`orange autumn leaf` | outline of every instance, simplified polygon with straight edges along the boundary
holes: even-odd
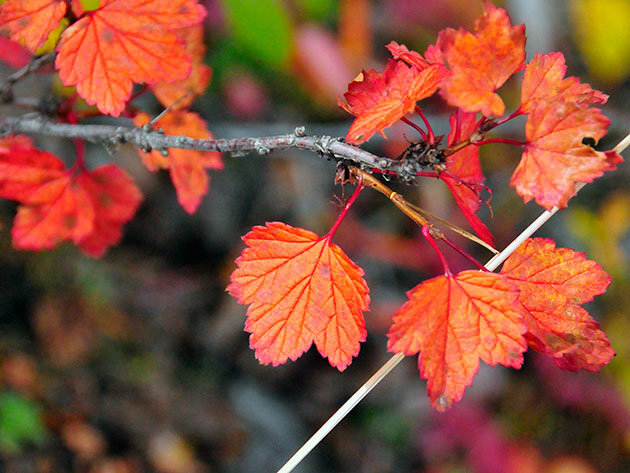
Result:
[[[557,365],[563,368],[575,371],[581,368],[590,371],[597,371],[613,357],[614,353],[604,333],[598,329],[599,326],[580,305],[591,301],[594,296],[604,293],[612,280],[597,263],[587,260],[584,255],[567,248],[556,248],[553,240],[538,238],[529,239],[510,256],[504,264],[501,273],[510,279],[520,290],[519,300],[523,307],[524,319],[528,327],[527,339],[530,346],[537,351],[552,356]]]
[[[120,238],[122,225],[133,217],[141,200],[141,194],[131,179],[114,164],[103,166],[92,171],[69,169],[64,169],[63,162],[52,154],[18,144],[6,149],[0,145],[0,197],[20,202],[12,231],[13,244],[16,248],[32,250],[50,249],[69,239],[91,256],[101,256],[109,246],[118,242]]]
[[[191,58],[186,49],[184,41],[175,34],[174,30],[198,24],[205,15],[205,9],[194,0],[103,0],[99,9],[84,16],[65,31],[57,48],[58,52],[56,63],[63,84],[67,86],[76,85],[78,94],[89,104],[97,106],[102,113],[118,116],[122,112],[131,93],[133,83],[183,80],[191,74]]]
[[[164,157],[160,152],[155,150],[148,153],[137,150],[147,168],[152,171],[160,169],[169,169],[172,181],[177,193],[178,201],[187,212],[191,214],[195,212],[208,190],[210,180],[207,173],[206,169],[222,169],[223,165],[220,153],[181,149],[169,149],[169,155]],[[192,112],[178,110],[167,113],[154,124],[155,129],[162,128],[167,135],[185,135],[191,138],[210,139],[214,136],[207,130],[205,121],[198,115]],[[140,128],[151,120],[148,114],[140,113],[134,119],[134,124]]]
[[[461,400],[466,387],[470,385],[478,369],[480,359],[490,365],[500,364],[518,369],[522,365],[524,352],[527,346],[524,336],[526,328],[519,311],[517,287],[503,276],[493,273],[474,271],[464,271],[456,275],[444,275],[423,282],[407,293],[408,300],[393,316],[393,324],[388,334],[388,349],[392,352],[413,355],[419,352],[418,364],[421,377],[428,380],[428,394],[434,407],[441,411],[448,409],[452,403]]]
[[[186,48],[192,59],[192,70],[190,75],[184,80],[172,82],[165,82],[163,81],[152,84],[149,87],[163,106],[170,107],[175,110],[188,107],[197,97],[204,93],[210,81],[212,73],[212,69],[203,62],[205,54],[205,46],[203,40],[203,29],[202,25],[195,25],[195,26],[178,30],[175,33],[186,42]]]
[[[449,104],[469,112],[480,112],[485,116],[501,117],[505,111],[505,105],[496,92],[514,72],[520,68],[525,58],[525,25],[512,26],[510,19],[505,10],[493,6],[489,1],[484,1],[485,13],[475,24],[475,35],[463,29],[455,30],[448,28],[440,33],[439,43],[452,73],[445,79],[440,92]]]
[[[555,52],[547,54],[537,54],[526,67],[522,85],[520,110],[525,113],[529,113],[532,102],[539,100],[558,100],[568,102],[575,102],[579,104],[605,104],[609,96],[593,89],[587,84],[581,84],[578,78],[570,77],[564,78],[566,71],[565,59],[562,53]]]
[[[605,171],[615,169],[617,164],[623,161],[621,156],[613,151],[603,152],[597,151],[582,142],[584,138],[592,138],[596,142],[606,134],[606,129],[610,122],[598,109],[588,108],[574,103],[543,101],[533,101],[530,108],[526,128],[527,143],[520,162],[511,179],[510,184],[526,203],[533,198],[538,204],[550,210],[553,206],[564,207],[575,193],[575,183],[580,182],[591,182]]]
[[[404,61],[411,66],[415,66],[418,70],[422,70],[432,65],[423,56],[415,51],[409,49],[404,45],[399,44],[392,40],[386,47],[394,59]]]
[[[315,233],[278,222],[254,227],[243,239],[247,247],[236,261],[238,268],[233,272],[228,290],[241,304],[248,304],[245,330],[250,333],[250,345],[260,363],[277,365],[285,363],[288,359],[295,360],[311,347],[313,341],[322,356],[327,357],[331,365],[343,372],[360,350],[360,343],[366,339],[366,333],[363,312],[368,311],[369,301],[368,288],[363,278],[363,271],[349,259],[337,245],[331,243],[328,235],[320,238]]]
[[[384,136],[383,129],[390,126],[413,110],[417,101],[430,96],[437,90],[447,71],[441,64],[432,65],[420,71],[414,67],[410,67],[399,61],[389,60],[385,70],[382,74],[373,70],[361,72],[360,76],[348,85],[348,91],[344,94],[345,102],[338,100],[339,106],[356,117],[347,134],[346,139],[351,144],[359,144],[368,140],[374,133],[379,132]]]
[[[45,43],[49,35],[57,26],[66,13],[67,5],[65,1],[55,0],[9,0],[0,6],[0,35],[6,34],[13,40],[21,43],[32,52],[36,51],[38,47]]]
[[[484,179],[479,159],[479,147],[470,145],[447,157],[446,172],[438,175],[449,188],[463,214],[479,237],[491,245],[495,244],[493,237],[487,226],[475,215],[481,205],[479,194],[481,192]],[[469,138],[476,129],[475,113],[459,112],[454,112],[449,119],[451,127],[447,140],[449,146]]]

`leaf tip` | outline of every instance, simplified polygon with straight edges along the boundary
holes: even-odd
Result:
[[[432,404],[435,409],[440,412],[444,412],[449,409],[452,406],[453,400],[448,398],[445,393],[440,394],[435,400],[433,400]]]

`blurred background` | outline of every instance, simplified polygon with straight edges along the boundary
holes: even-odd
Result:
[[[336,371],[312,349],[295,362],[274,368],[257,364],[243,328],[246,310],[224,291],[243,245],[240,239],[252,226],[278,220],[325,234],[338,213],[341,188],[333,185],[334,163],[291,149],[266,156],[224,157],[225,170],[211,173],[210,192],[192,217],[180,207],[168,175],[147,172],[133,148],[124,148],[112,157],[96,146],[87,148],[90,167],[112,159],[132,174],[146,196],[138,214],[126,227],[124,241],[96,261],[69,244],[41,254],[12,250],[9,236],[16,205],[0,201],[0,472],[174,473],[275,472],[340,405],[388,359],[385,334],[408,289],[440,272],[440,263],[412,223],[378,194],[364,191],[334,239],[365,270],[373,304],[366,318],[369,334],[358,357],[343,374]],[[586,253],[614,277],[610,290],[587,307],[609,337],[618,356],[598,374],[561,372],[552,361],[529,351],[521,371],[483,366],[461,402],[443,415],[431,410],[414,358],[405,359],[296,470],[301,472],[578,473],[630,471],[630,186],[630,169],[624,164],[588,187],[537,234]],[[206,24],[207,62],[213,69],[212,85],[194,106],[217,137],[246,137],[288,133],[301,124],[310,133],[344,137],[352,121],[336,107],[337,98],[361,69],[381,69],[388,57],[384,45],[394,40],[422,53],[444,26],[471,28],[482,11],[481,2],[466,0],[208,0]],[[538,52],[563,51],[569,72],[611,96],[603,111],[613,122],[601,146],[609,149],[630,131],[630,0],[513,0],[495,4],[506,7],[514,24],[526,23],[528,59]],[[519,150],[504,144],[483,147],[482,164],[494,196],[481,214],[502,249],[542,211],[534,203],[524,205],[507,183],[519,160]],[[469,228],[442,182],[422,178],[415,187],[395,187],[410,201],[465,228]],[[389,128],[387,141],[374,139],[364,147],[378,154],[396,156],[413,137],[411,128]],[[437,100],[428,100],[425,109],[437,134],[447,134],[448,110]],[[18,95],[31,96],[48,91],[51,76],[31,77],[16,89]],[[71,142],[38,137],[38,146],[73,159]],[[510,80],[500,92],[511,111],[518,105],[518,80]],[[523,139],[523,121],[497,130],[501,136]],[[452,236],[483,263],[491,257],[485,250]],[[470,269],[469,263],[446,251],[453,270]],[[148,93],[139,105],[156,114],[161,108]],[[0,113],[18,113],[3,105]]]

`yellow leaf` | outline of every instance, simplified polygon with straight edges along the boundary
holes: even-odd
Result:
[[[54,50],[57,44],[62,33],[67,27],[69,23],[68,19],[64,17],[61,20],[58,25],[49,35],[45,43],[36,49],[35,55],[38,56],[45,54]]]
[[[630,16],[630,2],[626,0],[574,0],[568,3],[574,37],[584,59],[592,75],[599,79],[612,83],[618,83],[630,76],[630,28],[628,23]]]

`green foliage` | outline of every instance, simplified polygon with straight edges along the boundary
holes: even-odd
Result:
[[[306,17],[310,20],[327,22],[333,19],[337,16],[339,7],[338,3],[334,0],[297,0],[296,4],[304,15]]]
[[[290,17],[284,6],[278,0],[224,0],[223,4],[233,36],[234,41],[250,55],[268,66],[278,68],[286,68],[290,61],[293,43],[293,29]]]
[[[0,449],[9,452],[16,452],[22,450],[28,443],[37,443],[43,439],[45,432],[45,428],[42,420],[40,407],[34,402],[14,393],[8,392],[2,392],[0,395]]]
[[[97,10],[100,6],[100,0],[80,0],[81,5],[85,11],[92,11]]]

